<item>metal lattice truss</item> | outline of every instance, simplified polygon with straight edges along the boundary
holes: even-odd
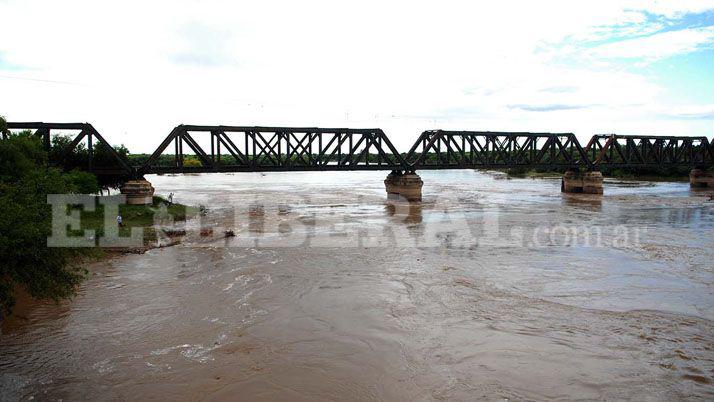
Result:
[[[423,132],[407,155],[407,160],[414,169],[492,168],[531,167],[553,167],[590,166],[583,149],[572,133],[555,134],[551,133],[519,133],[435,130]]]
[[[410,171],[430,169],[541,167],[546,168],[578,168],[591,170],[603,167],[709,167],[714,165],[714,139],[711,143],[704,137],[594,135],[584,149],[572,133],[522,133],[432,130],[423,132],[406,155],[400,154],[381,129],[348,129],[182,125],[175,127],[148,159],[139,167],[130,166],[98,132],[90,123],[7,123],[10,130],[29,130],[42,139],[44,148],[51,154],[51,164],[69,169],[78,168],[100,174],[140,176],[151,173],[271,171],[366,170],[393,170]],[[51,149],[53,132],[78,132],[76,136],[59,151]],[[86,139],[86,157],[70,160],[78,146]],[[100,164],[94,156],[99,145],[106,149]]]
[[[173,130],[139,170],[139,174],[176,172],[267,171],[357,170],[407,170],[409,166],[381,129],[336,129],[314,128],[213,126],[180,125]],[[210,135],[210,149],[203,149],[195,139],[200,135]],[[161,160],[161,155],[173,142],[173,159],[168,163]],[[198,165],[185,163],[187,149],[200,161]]]
[[[648,167],[701,166],[711,166],[714,162],[714,139],[710,145],[706,137],[647,136],[626,136],[610,134],[612,135],[594,135],[584,150],[594,165],[620,167],[635,167],[639,166]]]
[[[116,151],[90,123],[56,123],[26,122],[18,123],[8,122],[7,125],[9,130],[27,130],[42,140],[43,147],[50,155],[50,164],[67,168],[77,168],[98,174],[117,175],[133,175],[135,171]],[[60,152],[52,152],[52,134],[76,135]],[[83,159],[81,165],[71,165],[70,157],[75,150],[84,140],[86,144],[87,159]],[[97,161],[95,157],[96,146],[102,146],[109,155],[108,160]],[[8,136],[3,133],[3,140]]]

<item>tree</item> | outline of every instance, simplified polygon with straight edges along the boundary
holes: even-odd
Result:
[[[6,119],[5,120],[4,116],[0,116],[0,136],[1,138],[3,134],[7,134],[8,133],[8,129]]]
[[[71,259],[79,255],[80,251],[76,249],[47,247],[47,238],[51,233],[51,210],[46,201],[46,194],[67,193],[71,188],[71,182],[56,169],[38,169],[27,174],[14,185],[4,187],[0,197],[0,239],[0,258],[3,262],[0,266],[0,305],[5,312],[10,313],[15,300],[14,293],[16,287],[21,286],[27,290],[30,295],[38,299],[47,299],[58,300],[71,296],[85,273],[71,265]]]
[[[0,142],[0,182],[13,182],[18,180],[25,175],[39,166],[45,165],[47,161],[47,156],[42,147],[40,142],[37,138],[33,138],[29,132],[23,132],[18,134],[12,135],[7,139]]]
[[[94,194],[98,193],[101,189],[97,178],[94,174],[77,170],[73,170],[65,175],[70,182],[71,183],[73,192],[81,194]]]
[[[22,285],[34,298],[58,300],[71,296],[85,275],[84,271],[77,268],[73,263],[77,257],[86,253],[86,249],[58,248],[47,247],[47,238],[51,233],[51,209],[47,202],[47,194],[82,193],[93,193],[99,190],[96,177],[85,172],[64,173],[58,169],[47,166],[47,155],[42,146],[40,139],[28,133],[11,134],[7,139],[0,141],[0,217],[0,301],[0,308],[9,314],[14,303],[15,288]]]
[[[86,169],[89,165],[89,153],[85,144],[81,143],[77,144],[71,152],[65,152],[74,138],[64,135],[59,135],[52,138],[52,143],[49,155],[49,161],[56,164],[60,164],[68,170],[77,169]],[[92,159],[94,167],[99,167],[108,168],[112,167],[119,168],[120,164],[116,159],[115,155],[109,150],[107,145],[100,143],[94,146]],[[117,188],[129,178],[124,175],[112,175],[104,174],[96,176],[98,183],[101,188]],[[129,150],[123,145],[114,148],[114,150],[123,160],[128,162]]]

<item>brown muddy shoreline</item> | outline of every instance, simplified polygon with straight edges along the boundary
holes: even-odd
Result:
[[[98,253],[92,255],[77,257],[75,262],[71,264],[80,268],[89,269],[93,264],[100,263],[109,262],[127,255],[136,254],[143,254],[150,250],[154,249],[174,246],[180,244],[184,235],[169,235],[169,242],[157,242],[139,247],[97,247]],[[8,329],[15,326],[20,325],[22,320],[26,320],[27,313],[36,305],[50,303],[57,305],[64,301],[39,300],[34,298],[21,286],[16,286],[14,290],[16,297],[16,301],[11,314],[7,315],[0,313],[0,331],[4,332]],[[90,277],[92,272],[88,269]],[[68,301],[72,301],[71,297]]]

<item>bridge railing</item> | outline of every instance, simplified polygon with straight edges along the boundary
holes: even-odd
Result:
[[[431,130],[423,132],[409,151],[406,158],[414,170],[419,169],[487,168],[536,167],[557,168],[578,166],[589,169],[591,165],[574,134],[569,133],[492,132]]]
[[[243,171],[356,170],[406,170],[409,166],[381,129],[311,128],[239,126],[209,126],[181,125],[174,128],[139,170],[139,174],[172,172]],[[173,144],[173,158],[168,161],[160,156]],[[202,147],[197,140],[198,136],[209,136],[210,146]],[[191,151],[198,163],[186,164],[187,152]]]

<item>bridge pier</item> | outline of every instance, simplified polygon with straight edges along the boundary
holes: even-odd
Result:
[[[414,172],[402,172],[397,170],[393,170],[384,181],[387,194],[389,200],[405,200],[411,202],[417,202],[422,200],[422,190],[423,182],[419,175]]]
[[[561,184],[561,191],[564,193],[603,194],[603,177],[600,171],[578,172],[569,170],[564,173]]]
[[[690,175],[690,187],[695,188],[714,188],[714,173],[695,168],[691,170]]]
[[[140,179],[136,180],[129,180],[121,186],[120,193],[126,195],[126,203],[130,205],[148,205],[153,203],[153,199],[154,189],[150,182],[144,179]]]

